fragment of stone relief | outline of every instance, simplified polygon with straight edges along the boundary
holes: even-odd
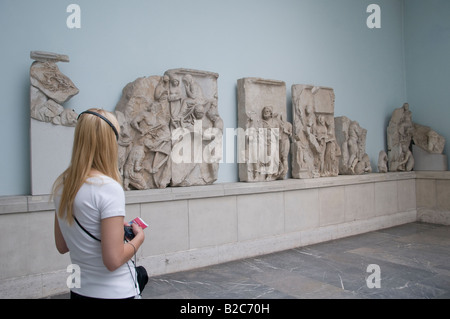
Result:
[[[65,55],[51,52],[43,51],[31,51],[30,54],[30,58],[36,61],[41,62],[70,62],[69,56]]]
[[[339,158],[341,155],[341,149],[335,138],[334,108],[335,94],[332,88],[300,84],[292,85],[293,128],[292,157],[292,178],[314,178],[332,176],[337,176],[339,173]]]
[[[69,58],[65,55],[41,51],[32,51],[29,56],[35,60],[30,67],[30,114],[31,118],[44,122],[49,122],[56,125],[75,126],[77,119],[77,114],[72,110],[66,109],[61,105],[80,92],[70,79],[60,71],[56,63],[59,62],[69,62]]]
[[[335,130],[336,140],[341,150],[341,154],[339,162],[339,174],[346,175],[358,175],[366,173],[371,173],[372,171],[370,159],[365,150],[367,130],[361,127],[357,121],[354,121],[345,116],[335,117]]]
[[[379,174],[380,173],[387,173],[388,171],[388,159],[387,154],[385,150],[381,150],[379,153],[377,166]]]
[[[121,132],[119,140],[119,169],[123,174],[125,190],[159,188],[164,188],[168,186],[188,186],[212,184],[217,180],[219,163],[222,158],[222,145],[223,123],[218,111],[217,73],[180,68],[166,71],[164,75],[138,78],[124,87],[121,98],[115,108],[115,112],[121,126]]]
[[[401,108],[394,109],[391,116],[387,130],[387,142],[388,168],[390,172],[403,171],[411,171],[414,166],[414,158],[410,148],[412,140],[414,128],[412,120],[412,112],[410,111],[408,103],[404,103]]]
[[[448,170],[448,166],[447,155],[443,154],[445,145],[445,138],[429,127],[417,123],[413,123],[413,134],[412,141],[413,139],[412,151],[414,158],[414,170],[423,170],[444,171]]]
[[[250,77],[238,79],[237,83],[238,95],[238,159],[239,181],[244,182],[251,182],[270,181],[287,178],[289,156],[292,132],[292,124],[286,120],[286,84],[281,81]]]
[[[417,123],[413,123],[413,134],[412,139],[415,145],[420,147],[424,150],[430,153],[438,154],[442,154],[444,150],[445,144],[445,138],[434,130],[427,126],[422,125]]]

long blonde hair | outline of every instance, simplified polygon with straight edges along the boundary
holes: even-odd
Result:
[[[56,180],[53,186],[53,196],[57,194],[62,187],[61,197],[59,206],[58,217],[66,219],[70,225],[73,221],[73,204],[77,193],[89,176],[91,169],[95,169],[105,175],[110,177],[118,182],[122,185],[122,182],[118,167],[118,146],[115,133],[111,126],[103,119],[93,114],[80,114],[75,130],[71,162],[69,166]],[[119,133],[120,126],[115,116],[111,113],[101,109],[96,108],[92,108],[87,111],[95,112],[101,115],[110,121]]]

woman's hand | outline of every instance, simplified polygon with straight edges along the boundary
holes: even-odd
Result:
[[[139,236],[139,237],[143,238],[141,240],[143,241],[145,238],[144,230],[136,223],[132,222],[131,225],[134,235],[135,233],[135,238]]]
[[[101,238],[102,252],[102,256],[103,262],[107,269],[111,271],[114,271],[130,259],[135,253],[134,249],[138,250],[145,238],[144,232],[141,227],[134,223],[131,226],[136,235],[134,239],[129,242],[133,245],[128,245],[124,243],[124,225],[130,225],[124,222],[124,218],[121,216],[106,218],[101,220],[101,228],[102,234]]]

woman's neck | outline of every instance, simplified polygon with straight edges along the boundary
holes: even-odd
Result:
[[[90,178],[91,177],[101,175],[105,175],[96,169],[92,168],[91,169],[89,173]]]

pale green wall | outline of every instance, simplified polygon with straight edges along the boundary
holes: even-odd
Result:
[[[446,146],[444,151],[448,156],[448,141],[450,141],[450,0],[406,0],[405,5],[405,48],[407,97],[413,116],[413,121],[431,127],[446,138]],[[450,158],[447,166],[450,167]]]
[[[184,0],[134,0],[130,1],[110,0],[0,0],[0,59],[2,68],[0,74],[0,137],[0,177],[0,196],[30,194],[29,109],[28,92],[29,84],[30,50],[50,51],[70,55],[70,64],[59,63],[59,68],[80,88],[80,93],[65,105],[79,112],[93,106],[113,110],[125,85],[141,76],[160,75],[167,69],[182,67],[215,72],[219,73],[219,110],[226,128],[237,128],[237,110],[236,81],[243,77],[258,77],[285,81],[288,89],[288,102],[290,114],[290,88],[292,84],[310,84],[333,87],[336,95],[335,116],[346,115],[368,130],[366,149],[376,170],[378,152],[385,148],[386,126],[393,109],[401,106],[406,98],[405,67],[403,37],[403,0]],[[67,7],[71,2],[81,6],[81,29],[68,29],[66,25]],[[381,29],[368,29],[366,6],[375,2],[381,6]],[[237,181],[237,163],[220,165],[218,183]],[[418,107],[413,104],[413,113]]]

